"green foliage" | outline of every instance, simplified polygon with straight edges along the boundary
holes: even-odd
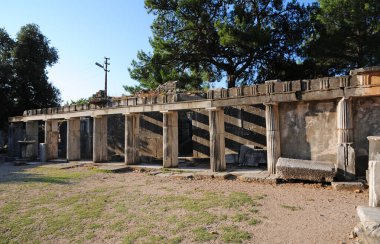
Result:
[[[298,206],[285,205],[281,205],[281,207],[287,209],[291,211],[295,211],[302,210],[302,208]]]
[[[10,37],[4,29],[0,29],[0,106],[1,115],[0,128],[5,126],[8,116],[21,115],[24,110],[36,108],[59,106],[60,100],[60,93],[58,89],[48,82],[47,72],[47,68],[55,64],[58,60],[58,55],[57,51],[54,47],[50,47],[50,42],[41,32],[38,25],[32,24],[28,24],[20,28],[15,40]]]
[[[242,243],[242,242],[251,238],[250,234],[248,232],[240,230],[236,227],[233,226],[223,227],[222,237],[223,241],[229,243]]]
[[[379,15],[380,7],[380,2],[376,0],[319,0],[320,8],[312,14],[313,27],[313,31],[306,43],[304,56],[306,57],[305,64],[311,76],[315,76],[343,74],[347,74],[349,70],[360,67],[371,66],[380,64],[380,19]]]
[[[77,100],[72,100],[69,102],[68,100],[65,104],[65,106],[77,105],[81,105],[88,104],[90,102],[90,98],[81,98]]]
[[[284,4],[282,0],[263,0],[251,1],[239,0],[235,1],[227,0],[181,0],[177,1],[157,0],[146,0],[145,5],[149,12],[153,13],[156,17],[152,25],[153,37],[150,41],[153,48],[153,55],[149,55],[141,51],[137,54],[138,61],[132,61],[131,77],[139,81],[143,87],[151,88],[168,80],[177,79],[192,87],[199,86],[203,81],[214,82],[226,77],[229,87],[255,82],[261,82],[279,73],[271,69],[284,71],[282,77],[291,77],[294,73],[290,73],[284,68],[297,63],[294,56],[300,46],[309,22],[307,9],[294,1]],[[269,67],[273,72],[268,72]]]

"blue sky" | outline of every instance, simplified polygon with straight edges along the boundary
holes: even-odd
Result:
[[[104,71],[95,65],[95,61],[103,64],[104,56],[110,57],[110,63],[108,77],[108,95],[113,96],[119,96],[125,92],[121,85],[134,85],[138,83],[129,77],[128,68],[131,62],[136,56],[138,50],[151,51],[148,39],[151,35],[150,26],[154,17],[148,14],[145,8],[143,0],[112,0],[108,1],[82,0],[10,0],[1,2],[0,27],[4,28],[13,38],[23,25],[30,23],[38,24],[43,34],[50,40],[50,44],[58,49],[59,55],[59,62],[48,70],[49,81],[53,83],[61,92],[63,101],[75,100],[89,97],[97,91],[104,88]],[[308,3],[312,0],[304,0]]]

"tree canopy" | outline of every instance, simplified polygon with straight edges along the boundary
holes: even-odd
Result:
[[[379,64],[379,2],[375,0],[321,0],[309,5],[301,5],[297,1],[267,0],[144,0],[147,11],[155,16],[152,26],[153,37],[149,40],[153,50],[151,54],[141,51],[137,54],[137,60],[133,61],[129,70],[132,78],[140,82],[140,86],[151,89],[169,80],[178,80],[181,87],[199,88],[203,81],[213,82],[226,79],[229,87],[262,82],[269,79],[280,79],[285,80],[316,77],[328,75],[342,74],[353,68]],[[133,86],[126,89],[133,90]]]
[[[4,126],[8,117],[22,114],[24,110],[36,108],[58,106],[61,101],[59,90],[48,81],[47,72],[47,68],[55,64],[58,60],[58,53],[56,49],[50,46],[50,41],[41,32],[38,25],[34,24],[27,24],[21,28],[14,40],[9,36],[5,29],[0,29],[0,99],[2,99],[0,106],[1,116],[0,127]]]
[[[351,69],[360,67],[380,65],[380,2],[377,0],[319,0],[320,6],[314,13],[312,17],[313,28],[306,45],[304,55],[306,64],[312,65],[312,70],[315,71],[310,74],[315,76],[328,75],[345,74]]]

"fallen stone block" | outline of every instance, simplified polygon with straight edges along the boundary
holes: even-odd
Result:
[[[305,160],[285,158],[279,157],[276,167],[277,177],[281,179],[288,180],[292,179],[312,181],[319,182],[332,182],[334,177],[336,176],[336,171],[335,167],[333,163],[321,161]]]
[[[360,243],[372,244],[376,244],[380,243],[380,208],[376,207],[372,207],[358,206],[357,209],[357,213],[359,217],[360,221],[360,223],[355,227],[354,231],[358,237],[360,241]]]
[[[331,185],[334,190],[341,191],[352,191],[352,192],[356,191],[360,191],[364,190],[366,186],[361,182],[332,182]]]

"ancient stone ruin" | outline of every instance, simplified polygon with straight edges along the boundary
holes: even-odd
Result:
[[[46,151],[46,160],[61,158],[71,161],[85,159],[101,162],[112,160],[123,160],[128,165],[159,162],[164,167],[178,167],[179,157],[185,157],[193,162],[204,161],[212,171],[225,171],[228,165],[240,165],[252,167],[266,166],[269,173],[287,179],[298,179],[324,181],[330,181],[334,178],[349,180],[366,176],[369,155],[367,136],[380,135],[380,67],[373,67],[352,70],[349,76],[319,78],[310,80],[281,81],[277,80],[268,81],[264,84],[194,93],[176,93],[175,83],[168,85],[170,92],[162,92],[163,87],[155,94],[133,96],[114,98],[105,105],[89,104],[37,109],[25,111],[23,115],[9,118],[10,125],[9,138],[9,154],[13,157],[21,157],[33,159],[42,158],[41,153]]]

